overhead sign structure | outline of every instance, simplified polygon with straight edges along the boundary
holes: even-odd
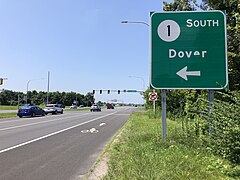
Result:
[[[149,100],[152,101],[156,101],[158,97],[158,96],[157,92],[150,92],[149,95]]]
[[[156,89],[223,89],[228,85],[227,58],[226,31],[226,21],[225,14],[221,11],[189,12],[169,12],[153,13],[151,16],[151,86]]]

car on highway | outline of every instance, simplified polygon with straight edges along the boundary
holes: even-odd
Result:
[[[108,103],[106,104],[107,108],[108,109],[114,109],[114,108],[113,104]]]
[[[72,105],[71,104],[70,109],[77,109],[77,105]]]
[[[96,111],[101,111],[101,107],[97,104],[93,104],[90,109],[91,112]]]
[[[53,114],[57,114],[58,113],[63,114],[63,109],[61,104],[47,104],[45,108],[44,109],[46,115],[49,113]]]
[[[28,105],[24,106],[20,108],[19,109],[17,113],[17,116],[18,114],[19,118],[22,118],[24,116],[32,116],[30,117],[39,116],[45,116],[45,111],[39,107],[37,106],[31,105]]]

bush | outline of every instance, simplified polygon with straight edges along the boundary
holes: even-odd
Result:
[[[237,93],[225,94],[217,92],[217,96],[222,98],[220,99],[227,99],[227,101],[220,100],[216,99],[209,110],[208,102],[200,96],[195,103],[188,107],[188,117],[190,120],[192,125],[190,130],[193,130],[198,137],[207,142],[208,147],[212,152],[221,156],[229,160],[233,163],[238,164],[240,163],[240,113],[239,115],[240,109],[240,99]]]

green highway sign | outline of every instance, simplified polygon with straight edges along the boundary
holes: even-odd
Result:
[[[151,13],[151,86],[156,89],[224,89],[228,84],[227,50],[226,33],[226,19],[225,14],[221,11],[189,12],[171,12]]]
[[[136,90],[127,90],[127,92],[139,92]]]

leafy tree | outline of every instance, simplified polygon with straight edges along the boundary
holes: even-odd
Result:
[[[87,93],[84,99],[85,105],[87,106],[91,106],[94,102],[95,101],[94,97],[92,93]]]
[[[36,104],[45,104],[46,102],[47,97],[47,93],[42,91],[40,91],[37,95],[38,103]]]
[[[81,94],[73,92],[60,92],[56,91],[58,92],[50,92],[49,95],[49,103],[59,103],[68,106],[72,105],[72,104],[77,98],[77,101],[81,104],[85,106],[92,106],[90,105],[94,103],[94,98],[92,93],[89,93],[85,96]],[[6,90],[0,93],[0,105],[18,105],[18,96],[20,105],[26,104],[24,100],[23,102],[23,97],[25,96],[23,92],[16,92],[8,90]],[[47,93],[42,91],[38,92],[35,90],[31,91],[28,91],[28,103],[32,102],[37,105],[44,104],[46,103],[47,95]]]
[[[163,10],[166,11],[191,11],[196,10],[197,6],[198,8],[197,0],[175,0],[172,2],[163,2],[164,5]]]

